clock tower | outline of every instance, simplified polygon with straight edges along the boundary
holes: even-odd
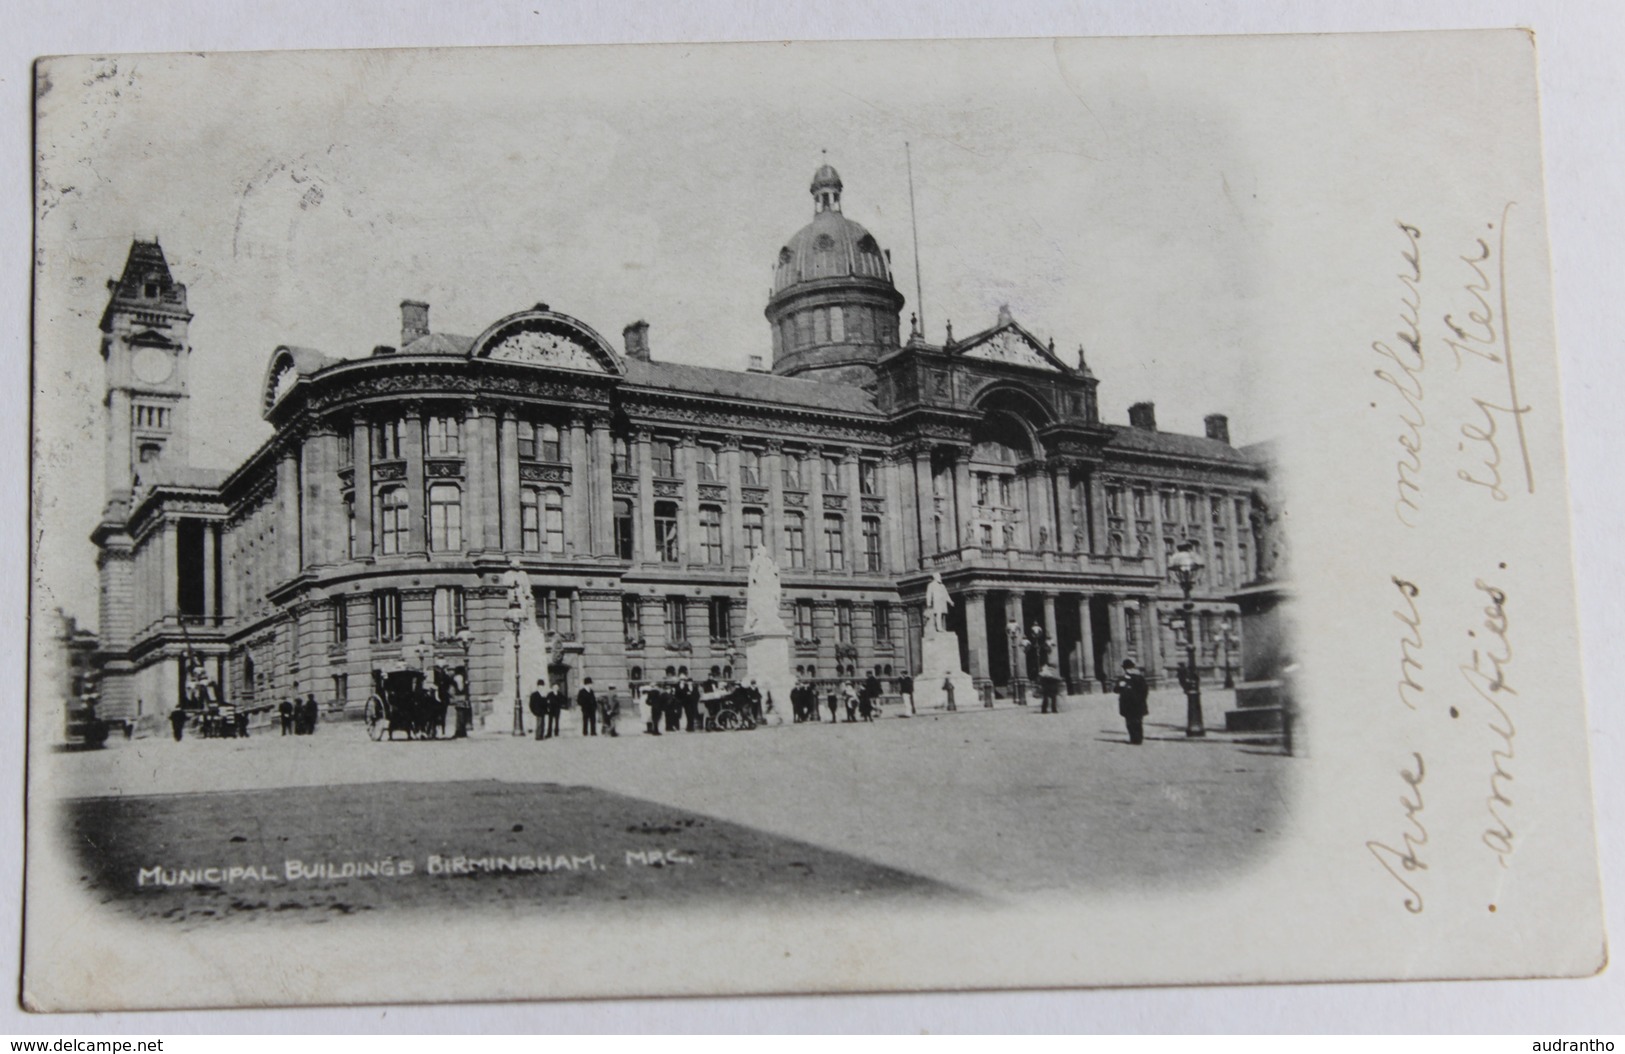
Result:
[[[166,469],[187,464],[187,376],[190,348],[188,336],[189,320],[185,285],[174,281],[159,243],[133,240],[121,278],[107,282],[111,295],[100,322],[102,355],[105,364],[106,488],[109,512],[129,502],[136,489],[162,480]]]

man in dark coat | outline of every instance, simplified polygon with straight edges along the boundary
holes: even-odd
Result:
[[[536,687],[528,697],[527,706],[535,721],[535,728],[534,739],[540,741],[548,738],[547,730],[548,726],[547,710],[548,706],[547,699],[542,692],[543,680],[537,679]]]
[[[911,675],[905,673],[899,682],[899,692],[908,703],[910,714],[916,714],[914,695],[914,683]]]
[[[279,704],[278,711],[282,735],[287,736],[293,732],[294,709],[293,703],[286,698]]]
[[[303,712],[306,734],[314,734],[319,720],[319,706],[313,693],[308,695],[303,705]]]
[[[548,738],[557,738],[560,734],[560,715],[567,706],[568,698],[562,682],[552,686],[546,698],[546,721]]]
[[[187,719],[187,714],[181,707],[177,707],[169,713],[169,720],[171,724],[173,737],[176,742],[182,741]]]
[[[704,727],[700,714],[701,692],[699,686],[684,674],[680,681],[679,688],[682,698],[685,721],[684,732],[704,731]]]
[[[1052,664],[1046,664],[1040,671],[1039,679],[1042,702],[1041,713],[1058,713],[1058,700],[1062,684],[1058,671]]]
[[[882,686],[875,672],[871,670],[865,680],[860,705],[863,719],[867,721],[872,720],[879,704],[879,699],[883,692]]]
[[[598,704],[596,694],[592,686],[592,678],[584,678],[582,687],[578,692],[576,701],[582,713],[582,736],[597,736],[597,722]]]
[[[666,704],[665,692],[663,686],[657,683],[649,686],[644,690],[643,701],[648,709],[648,718],[645,729],[645,733],[657,736],[661,735],[661,727],[664,717],[664,711]]]
[[[1116,682],[1115,688],[1118,694],[1120,715],[1125,719],[1130,744],[1139,745],[1143,740],[1143,721],[1148,712],[1148,684],[1144,676],[1138,670],[1132,660],[1123,660],[1124,675]]]

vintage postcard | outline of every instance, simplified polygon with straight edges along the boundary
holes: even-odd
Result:
[[[1590,975],[1606,963],[1577,640],[1532,37],[1501,33],[90,56],[37,63],[32,618],[24,1003],[42,1011],[713,994]]]

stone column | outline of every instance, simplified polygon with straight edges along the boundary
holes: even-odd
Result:
[[[370,557],[376,550],[373,528],[373,495],[369,422],[363,417],[357,417],[352,424],[352,439],[353,495],[356,526],[355,558]]]
[[[807,491],[807,506],[805,510],[805,548],[809,573],[820,573],[823,566],[824,541],[823,532],[823,493],[822,448],[813,446],[808,448],[803,465],[804,471],[803,481]]]
[[[1158,603],[1151,597],[1145,597],[1140,600],[1141,619],[1144,635],[1143,661],[1147,668],[1147,676],[1155,681],[1162,677],[1162,655],[1161,628]]]
[[[921,567],[919,538],[920,526],[920,514],[917,486],[913,478],[913,464],[904,450],[892,450],[888,456],[884,469],[886,482],[887,504],[886,515],[891,524],[895,558],[901,563],[896,566],[899,571]]]
[[[1078,661],[1076,665],[1078,678],[1081,685],[1088,686],[1096,675],[1093,666],[1093,640],[1092,621],[1089,596],[1085,594],[1080,596],[1078,601],[1079,615],[1079,642]]]
[[[1165,536],[1166,526],[1162,514],[1162,498],[1163,490],[1154,483],[1150,488],[1152,550],[1150,554],[1150,568],[1165,578],[1167,573],[1167,567],[1163,540]],[[1178,512],[1179,496],[1176,490],[1173,499]]]
[[[608,412],[599,411],[591,414],[588,422],[590,429],[589,459],[583,474],[588,482],[589,508],[589,534],[592,540],[590,551],[595,555],[609,555],[613,553],[613,453]]]
[[[1198,496],[1198,512],[1202,523],[1200,537],[1205,547],[1203,555],[1204,561],[1211,562],[1213,558],[1215,540],[1211,510],[1212,495],[1201,492]],[[1216,575],[1210,574],[1208,578],[1209,592],[1218,592],[1213,587]]]
[[[967,590],[960,595],[960,600],[963,605],[966,636],[968,665],[967,672],[975,679],[986,679],[989,669],[985,603],[985,590]],[[966,705],[962,702],[958,702],[961,707]]]
[[[590,507],[592,498],[592,484],[587,432],[585,423],[578,414],[568,420],[564,434],[565,444],[565,456],[570,468],[570,482],[568,491],[566,551],[576,556],[587,556],[597,551],[592,539],[592,519]]]
[[[1022,634],[1025,635],[1027,624],[1024,612],[1025,592],[1012,590],[1007,594],[1005,626],[1006,648],[1010,648],[1008,637],[1008,628],[1011,618],[1015,620]],[[1012,677],[1016,679],[1029,679],[1025,653],[1018,646],[1009,656]]]
[[[159,531],[160,546],[161,602],[160,619],[179,614],[178,601],[178,548],[177,523],[167,517]]]
[[[909,557],[906,525],[912,519],[905,508],[904,489],[901,484],[902,464],[889,452],[882,455],[879,462],[880,489],[884,504],[881,516],[883,544],[882,568],[893,573],[917,566]]]
[[[728,499],[723,508],[723,528],[726,548],[724,556],[724,566],[740,569],[744,567],[747,559],[743,536],[743,518],[742,487],[740,476],[740,450],[738,436],[730,434],[724,438],[719,459],[720,471],[727,491]]]
[[[500,534],[500,548],[510,552],[518,552],[522,547],[520,529],[520,490],[517,423],[512,411],[505,410],[500,414],[497,469]]]
[[[680,560],[686,565],[696,565],[702,563],[702,552],[699,536],[699,485],[697,479],[697,434],[691,431],[683,433],[677,453],[678,471],[684,482],[683,498],[679,512],[681,524],[680,545]]]
[[[918,531],[918,546],[919,566],[924,569],[929,561],[925,558],[938,552],[935,528],[936,502],[934,492],[931,450],[928,445],[922,444],[914,449],[914,477],[916,504],[916,524]]]
[[[849,574],[866,566],[862,537],[863,518],[862,511],[860,451],[856,448],[847,448],[842,460],[847,499],[847,510],[845,515],[843,536],[846,547],[845,566]]]
[[[202,612],[207,625],[215,624],[218,613],[215,601],[216,587],[216,556],[218,544],[218,524],[205,520],[202,524],[203,546],[202,560],[203,566],[203,599]]]
[[[485,549],[488,545],[487,536],[488,524],[495,525],[494,505],[487,500],[488,475],[487,460],[494,449],[494,431],[487,446],[486,424],[490,419],[489,411],[477,404],[468,408],[463,420],[463,440],[464,478],[462,530],[466,547],[471,552]]]
[[[278,455],[276,471],[277,515],[277,536],[279,540],[279,558],[275,563],[277,584],[293,577],[303,565],[301,549],[301,519],[297,451],[290,445],[282,448]]]
[[[1050,462],[1048,476],[1048,484],[1056,512],[1055,537],[1055,550],[1060,553],[1071,553],[1075,550],[1074,537],[1076,526],[1073,514],[1071,484],[1071,468],[1067,463]]]
[[[300,569],[308,568],[325,562],[322,523],[326,510],[321,498],[322,485],[326,478],[323,463],[322,432],[318,430],[307,433],[299,444],[298,453],[300,463],[301,507],[306,513],[300,517]]]
[[[1105,554],[1109,549],[1104,485],[1099,472],[1091,467],[1088,474],[1087,487],[1089,498],[1089,551],[1094,554]]]
[[[1060,671],[1060,645],[1057,630],[1056,593],[1045,591],[1042,596],[1044,627],[1050,651],[1050,660]]]
[[[405,485],[408,504],[408,540],[406,548],[408,552],[423,552],[428,550],[427,525],[427,497],[424,468],[424,423],[421,408],[408,406],[403,416],[404,434],[403,441],[406,476]]]
[[[1110,647],[1108,653],[1108,661],[1115,671],[1124,659],[1128,658],[1125,622],[1123,610],[1124,601],[1121,597],[1113,596],[1108,599],[1108,608],[1110,624]]]
[[[653,480],[652,437],[648,430],[639,430],[636,434],[634,444],[635,469],[637,474],[638,497],[636,515],[637,544],[635,555],[640,562],[647,565],[658,562],[655,540],[654,521],[656,499]]]
[[[967,536],[966,524],[974,506],[974,492],[970,483],[969,448],[955,449],[955,457],[953,474],[952,517],[955,525],[952,537],[956,539],[956,548],[962,549],[975,543],[975,539]]]
[[[783,455],[782,442],[777,439],[769,439],[766,446],[766,455],[763,460],[768,496],[764,523],[767,550],[781,570],[786,568],[787,564],[783,533],[784,516],[783,507]]]

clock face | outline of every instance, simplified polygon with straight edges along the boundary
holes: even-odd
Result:
[[[157,348],[148,347],[137,350],[132,363],[133,370],[137,379],[148,384],[158,384],[168,379],[173,369],[173,359],[168,353]]]

